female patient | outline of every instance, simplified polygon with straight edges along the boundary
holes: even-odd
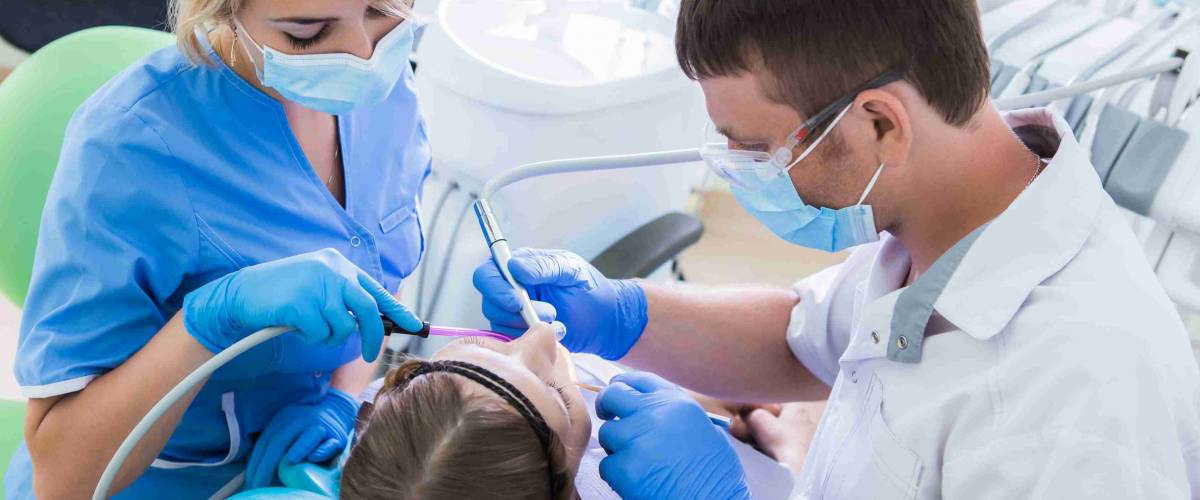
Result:
[[[592,428],[599,421],[594,411],[595,393],[581,393],[577,384],[605,385],[622,369],[593,355],[571,355],[555,341],[554,331],[544,324],[507,343],[479,337],[462,339],[443,348],[430,361],[410,360],[400,365],[365,393],[362,399],[375,402],[360,412],[359,440],[343,469],[341,491],[346,498],[401,498],[446,499],[479,498],[612,500],[620,498],[600,476],[600,463],[607,455]],[[752,493],[761,500],[790,498],[792,474],[782,465],[744,443],[732,443],[745,470]],[[708,411],[731,416],[750,409],[693,394]]]
[[[574,479],[591,434],[591,422],[586,404],[576,385],[577,378],[569,354],[556,343],[553,329],[543,325],[508,343],[477,337],[458,340],[437,353],[430,361],[409,360],[388,373],[342,474],[341,494],[347,498],[406,498],[439,499],[485,498],[526,499],[569,499],[577,497]]]

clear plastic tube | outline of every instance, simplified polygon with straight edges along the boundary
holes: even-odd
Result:
[[[489,338],[503,342],[510,342],[510,338],[502,334],[485,330],[430,325],[429,332],[430,336],[455,337],[484,337]]]

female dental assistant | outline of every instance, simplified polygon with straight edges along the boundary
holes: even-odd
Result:
[[[419,262],[424,246],[417,209],[421,187],[430,167],[430,153],[408,63],[414,34],[409,0],[174,0],[171,11],[180,44],[152,54],[113,79],[80,107],[70,123],[43,217],[31,287],[22,322],[16,373],[29,402],[24,446],[17,452],[6,478],[6,498],[79,496],[92,490],[108,460],[127,433],[164,393],[205,360],[261,327],[290,325],[298,331],[254,348],[220,370],[170,413],[142,442],[117,478],[118,496],[200,498],[234,489],[243,471],[247,487],[269,485],[281,460],[323,462],[345,446],[358,408],[351,395],[369,383],[383,341],[381,313],[410,329],[420,323],[391,296]]]

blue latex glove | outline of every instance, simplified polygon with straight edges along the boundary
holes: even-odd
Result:
[[[562,342],[570,351],[592,353],[610,360],[621,359],[642,335],[648,320],[646,295],[641,286],[633,280],[611,280],[605,277],[588,262],[574,253],[560,250],[521,249],[514,251],[508,268],[517,281],[526,287],[542,320],[549,322],[556,319],[566,325],[567,333]],[[494,262],[489,259],[475,269],[473,283],[483,296],[483,313],[490,320],[492,330],[514,337],[528,329],[520,314],[520,302]]]
[[[600,463],[600,475],[622,498],[633,499],[751,499],[743,469],[726,433],[711,423],[701,406],[676,386],[656,375],[643,372],[619,374],[599,395],[596,402],[597,415],[606,420],[599,430],[599,442],[610,455]]]
[[[422,323],[377,282],[334,249],[327,249],[252,266],[231,273],[187,294],[183,306],[185,324],[188,332],[207,349],[216,353],[260,329],[273,326],[293,327],[305,342],[335,346],[343,344],[356,331],[361,332],[362,354],[366,362],[374,361],[382,348],[384,329],[379,313],[386,315],[403,328],[415,331],[420,329]]]
[[[356,421],[359,405],[352,397],[331,387],[327,394],[315,403],[288,405],[274,415],[255,443],[247,465],[245,484],[247,489],[267,487],[273,484],[279,464],[284,460],[292,464],[304,461],[315,463],[325,462],[336,456],[347,446]]]

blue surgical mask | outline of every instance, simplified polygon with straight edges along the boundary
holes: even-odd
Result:
[[[857,203],[852,206],[840,209],[810,206],[803,202],[796,190],[789,175],[781,175],[759,191],[750,192],[731,184],[731,189],[741,205],[774,233],[785,240],[804,247],[833,252],[876,241],[880,238],[875,225],[872,206],[863,204],[885,167],[882,163],[877,170]]]
[[[370,60],[344,53],[291,55],[260,45],[252,39],[238,20],[234,21],[247,43],[262,54],[263,67],[254,66],[261,84],[275,90],[286,99],[311,109],[334,115],[346,114],[359,107],[381,102],[389,96],[393,88],[408,68],[414,37],[414,22],[405,20],[377,42]]]

